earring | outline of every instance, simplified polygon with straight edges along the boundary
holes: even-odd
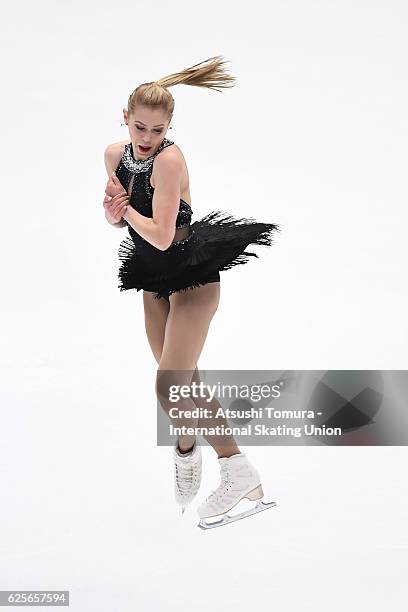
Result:
[[[122,126],[126,125],[128,124],[123,123],[119,124]]]

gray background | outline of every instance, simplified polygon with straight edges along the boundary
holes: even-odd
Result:
[[[204,475],[199,495],[182,519],[174,502],[170,448],[156,448],[155,362],[145,337],[141,294],[117,290],[117,246],[127,233],[107,225],[101,205],[107,178],[103,162],[104,147],[127,137],[127,128],[119,126],[129,93],[137,86],[221,53],[229,62],[238,86],[222,93],[180,86],[171,90],[176,100],[173,129],[166,134],[182,148],[189,167],[194,220],[214,208],[283,225],[274,248],[257,248],[260,258],[221,275],[221,301],[199,364],[206,369],[407,369],[406,227],[407,223],[407,9],[403,1],[215,2],[82,2],[18,2],[9,4],[1,22],[2,221],[0,225],[2,292],[1,368],[2,374],[0,589],[69,589],[74,612],[243,610],[272,606],[281,612],[299,610],[402,610],[406,592],[401,576],[407,560],[406,448],[248,447],[248,456],[261,473],[265,496],[279,505],[261,515],[206,533],[196,528],[196,506],[220,482],[215,452],[204,448]]]

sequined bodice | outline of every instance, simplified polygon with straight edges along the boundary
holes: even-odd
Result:
[[[153,217],[152,204],[154,189],[150,183],[154,159],[164,148],[173,144],[173,141],[164,138],[156,153],[147,158],[142,160],[134,159],[132,143],[125,144],[125,150],[115,172],[119,180],[126,191],[128,191],[131,184],[131,192],[129,201],[129,205],[146,217]],[[191,207],[184,200],[180,199],[179,212],[176,221],[176,228],[184,227],[190,224],[193,213]],[[130,234],[135,232],[128,223]]]

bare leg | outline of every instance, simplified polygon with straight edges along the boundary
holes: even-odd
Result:
[[[188,296],[198,290],[195,289],[184,294],[173,294],[168,301],[164,299],[154,299],[153,293],[144,291],[143,295],[145,318],[145,327],[149,343],[156,361],[162,369],[172,369],[169,365],[169,355],[161,363],[167,323],[171,307],[170,302],[177,308],[178,302],[173,298]],[[200,300],[189,301],[190,306],[182,307],[179,311],[181,319],[182,333],[176,347],[183,356],[187,349],[187,363],[191,363],[197,353],[197,347],[189,346],[191,337],[198,338],[198,354],[200,354],[206,338],[210,321],[218,306],[219,301],[219,283],[210,283],[204,287],[216,285],[218,289],[212,291],[213,295],[209,294],[206,298],[201,300],[201,304],[207,313],[204,317],[204,324],[201,331],[196,334],[190,333],[190,326],[195,327],[196,321],[201,319],[197,309],[197,304]],[[240,452],[233,436],[203,436],[217,453],[218,457],[227,457]],[[219,425],[228,426],[226,419],[211,417],[186,423],[190,426],[215,427]],[[194,398],[194,406],[203,407],[215,414],[221,405],[215,397],[209,404],[202,398]],[[198,384],[201,382],[196,365],[193,367],[179,366],[186,361],[179,361],[176,353],[174,360],[170,360],[178,366],[173,369],[194,369],[192,380]],[[194,437],[188,441],[179,440],[179,448],[183,451],[188,451],[194,443]],[[186,309],[192,313],[186,318],[181,314]],[[181,421],[177,419],[177,425],[181,425]],[[178,333],[173,329],[172,336]],[[191,380],[185,383],[190,384]]]
[[[170,308],[170,302],[164,298],[159,299],[155,299],[152,292],[143,291],[143,298],[145,321],[145,328],[148,340],[154,356],[158,364],[160,362],[164,340],[166,324]]]
[[[227,420],[222,417],[216,417],[217,412],[221,406],[216,397],[209,401],[206,398],[201,397],[197,398],[193,398],[197,407],[205,408],[207,413],[211,416],[199,418],[198,427],[202,427],[206,429],[220,427],[227,428],[229,425]],[[204,437],[217,453],[218,458],[225,457],[229,457],[240,452],[233,435],[217,435],[204,435]],[[198,384],[201,382],[198,370],[196,367],[192,380]],[[205,397],[209,397],[207,393]]]

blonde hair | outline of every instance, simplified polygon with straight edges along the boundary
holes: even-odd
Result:
[[[178,84],[184,84],[192,86],[202,87],[220,91],[224,88],[233,87],[236,81],[235,77],[225,72],[223,65],[227,62],[220,56],[215,56],[197,64],[161,78],[159,80],[141,84],[130,95],[128,101],[128,114],[133,113],[138,105],[143,105],[153,108],[162,108],[171,120],[173,114],[175,103],[174,99],[168,88]]]

